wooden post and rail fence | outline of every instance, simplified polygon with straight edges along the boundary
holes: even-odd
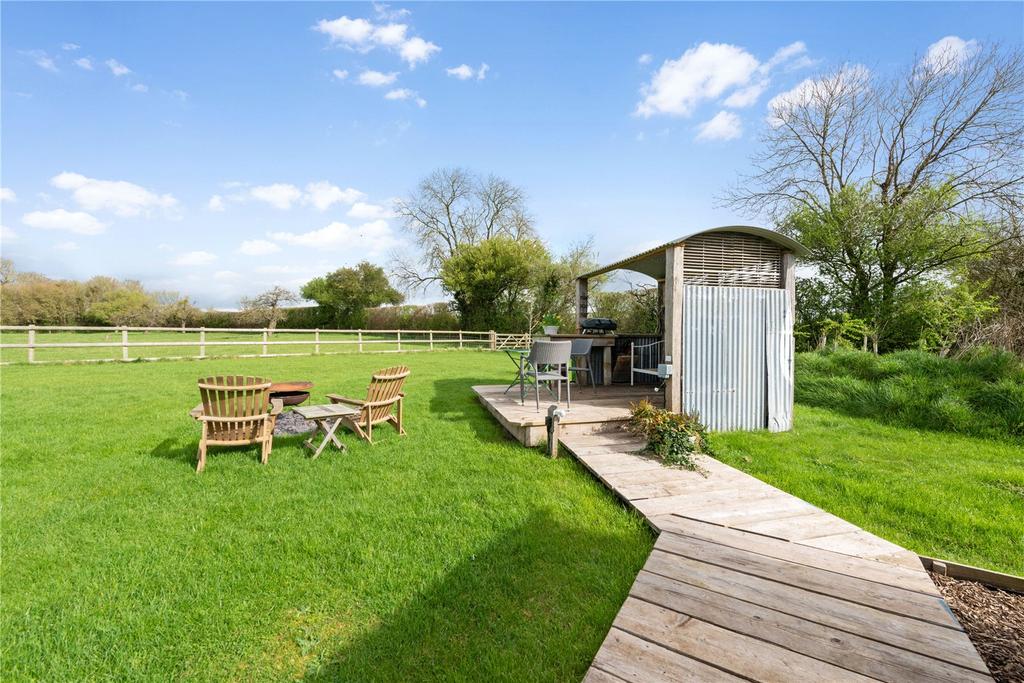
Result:
[[[315,355],[334,355],[340,353],[377,353],[463,349],[498,350],[528,347],[531,342],[530,334],[501,334],[494,331],[442,330],[378,330],[255,328],[241,328],[102,326],[68,326],[0,325],[0,364],[12,363],[8,350],[26,350],[28,363],[95,362],[171,359],[209,359],[211,348],[226,347],[244,351],[242,347],[259,348],[259,353],[213,354],[219,357],[269,357]],[[72,357],[38,359],[37,351],[77,350]],[[180,349],[183,353],[172,355],[146,355],[146,349]],[[121,353],[97,353],[103,357],[89,357],[80,350],[119,349]],[[102,341],[85,341],[93,335],[101,335]],[[52,335],[59,335],[60,341],[46,341]]]

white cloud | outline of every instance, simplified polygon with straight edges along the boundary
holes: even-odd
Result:
[[[475,72],[474,69],[467,64],[461,64],[459,66],[445,69],[447,74],[460,80],[466,80],[472,78]]]
[[[233,281],[241,278],[241,274],[230,270],[218,270],[213,275],[213,279],[220,281]]]
[[[727,44],[713,44],[705,42],[688,50],[677,60],[666,60],[654,75],[650,83],[642,87],[643,100],[637,105],[636,113],[646,118],[658,114],[681,116],[690,116],[696,106],[703,101],[719,97],[729,88],[746,85],[759,66],[758,60],[740,47]]]
[[[373,253],[383,252],[399,244],[385,220],[376,220],[355,228],[340,222],[332,222],[323,228],[304,233],[282,232],[274,232],[269,235],[273,240],[297,246],[303,246],[318,249],[336,249],[367,250]]]
[[[349,74],[348,70],[339,69],[333,69],[332,74],[335,78],[339,80],[346,80]]]
[[[71,42],[66,42],[62,44],[62,49],[66,51],[74,51],[79,49],[81,45]]]
[[[57,73],[59,70],[54,59],[48,55],[45,51],[39,50],[31,50],[20,53],[30,57],[38,67],[50,72]]]
[[[722,104],[727,107],[740,108],[753,105],[770,83],[769,74],[784,65],[788,71],[815,63],[807,55],[807,46],[801,41],[796,41],[778,49],[767,62],[760,62],[746,50],[738,46],[721,43],[715,44],[704,42],[687,50],[678,60],[666,60],[654,74],[650,81],[641,88],[642,97],[634,113],[645,118],[660,114],[676,116],[691,116],[700,103],[726,96]],[[644,63],[643,58],[650,55],[642,55],[639,63]]]
[[[378,18],[392,21],[395,20],[401,19],[410,15],[411,11],[405,8],[393,9],[387,4],[373,2],[374,11]]]
[[[0,202],[12,202],[17,201],[16,193],[11,189],[7,187],[0,187]]]
[[[347,214],[349,217],[361,220],[375,220],[386,219],[392,217],[392,213],[384,206],[363,202],[356,202],[350,209]]]
[[[372,36],[374,41],[382,45],[390,47],[400,47],[406,40],[407,25],[396,23],[390,23],[375,28]]]
[[[775,127],[782,125],[787,117],[794,108],[804,107],[812,104],[816,97],[826,92],[839,89],[855,91],[865,88],[871,76],[870,70],[862,64],[845,65],[835,73],[820,79],[809,78],[805,79],[789,90],[778,94],[769,100],[767,106],[769,113],[767,119],[768,123]]]
[[[441,50],[441,48],[435,44],[419,37],[415,37],[401,44],[399,52],[402,59],[408,64],[410,68],[414,68],[418,63],[428,61],[432,55]]]
[[[742,124],[739,116],[732,112],[720,111],[711,119],[700,124],[698,134],[696,139],[709,141],[718,140],[724,141],[739,138],[742,134]]]
[[[320,19],[314,29],[327,35],[332,42],[340,42],[351,46],[366,44],[371,38],[375,27],[371,22],[361,18],[351,19],[345,15],[333,20]]]
[[[490,68],[488,64],[482,63],[480,67],[475,69],[467,64],[462,64],[456,67],[446,68],[447,75],[462,80],[467,80],[475,77],[478,80],[484,80]]]
[[[125,181],[113,181],[93,179],[77,173],[63,172],[51,178],[51,184],[59,189],[70,190],[75,201],[82,207],[90,211],[109,210],[120,216],[135,216],[153,209],[170,209],[177,205],[177,200],[170,194],[159,195],[139,185]]]
[[[365,194],[353,188],[340,188],[326,181],[310,182],[305,186],[306,194],[304,198],[305,203],[312,205],[320,211],[324,211],[336,203],[350,204],[365,197]]]
[[[13,230],[1,224],[0,225],[0,242],[10,242],[18,240],[18,234]]]
[[[367,53],[379,46],[397,53],[413,69],[418,63],[426,61],[441,48],[435,44],[420,37],[408,37],[409,29],[408,25],[393,20],[409,15],[407,10],[390,11],[392,10],[377,10],[378,18],[384,18],[387,23],[377,24],[367,19],[344,16],[332,20],[320,19],[313,28],[317,31],[327,35],[331,42],[361,53]]]
[[[723,101],[724,106],[735,108],[742,108],[754,105],[769,84],[769,80],[763,80],[751,85],[736,90]]]
[[[637,59],[637,63],[641,65],[647,65],[651,63],[653,59],[653,55],[649,53],[642,53]]]
[[[86,57],[82,57],[75,60],[74,62],[79,68],[90,71],[94,70],[94,66],[92,60]]]
[[[942,38],[930,45],[925,56],[922,60],[922,66],[927,69],[936,73],[952,73],[958,70],[963,62],[975,53],[979,47],[976,40],[965,40],[953,34]]]
[[[114,59],[109,59],[105,61],[106,66],[109,68],[113,75],[119,77],[132,73],[131,69]]]
[[[266,255],[280,251],[280,247],[276,244],[267,240],[259,239],[253,240],[246,240],[242,242],[239,248],[239,252],[248,256],[261,256]]]
[[[75,251],[79,249],[79,245],[73,241],[64,241],[66,242],[61,242],[54,245],[54,249],[61,251]]]
[[[64,209],[57,209],[50,211],[36,211],[25,214],[22,219],[23,223],[35,229],[65,231],[85,235],[94,235],[102,233],[106,230],[107,225],[90,214],[83,212],[70,212]]]
[[[292,204],[300,200],[302,196],[301,190],[297,187],[293,185],[284,183],[277,183],[270,185],[253,187],[250,191],[250,196],[254,199],[268,203],[276,208],[285,210],[291,208]]]
[[[214,194],[216,195],[211,196],[207,203],[208,210],[216,212],[223,212],[226,208],[224,201],[221,195]]]
[[[399,88],[387,92],[384,97],[389,100],[412,100],[418,107],[423,108],[427,106],[427,101],[423,98],[418,96],[417,92],[406,88]]]
[[[171,265],[180,266],[200,266],[207,265],[217,260],[217,256],[209,252],[208,251],[192,251],[181,254],[170,261]]]
[[[374,87],[380,87],[393,84],[397,80],[398,74],[394,72],[385,73],[373,70],[366,70],[359,74],[358,79],[359,84]]]
[[[143,93],[148,92],[148,86],[138,83],[131,86],[131,91]]]
[[[807,49],[806,44],[802,41],[796,41],[777,50],[769,60],[760,67],[761,72],[765,74],[777,67],[798,57],[806,55]]]
[[[169,94],[174,98],[180,102],[184,103],[188,100],[189,96],[188,92],[180,89],[173,89]]]

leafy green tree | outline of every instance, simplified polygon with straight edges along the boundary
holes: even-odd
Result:
[[[982,287],[961,276],[953,285],[934,284],[919,298],[917,310],[925,324],[919,340],[921,348],[934,351],[944,358],[955,348],[960,352],[969,350],[985,339],[984,326],[999,310],[995,297],[985,295]]]
[[[1021,231],[1024,188],[1024,52],[992,45],[979,47],[968,55],[934,55],[888,77],[848,65],[807,81],[794,93],[774,99],[761,150],[753,159],[754,173],[737,184],[727,198],[732,207],[753,216],[766,216],[810,249],[808,261],[818,269],[818,275],[846,300],[849,314],[868,323],[876,344],[892,341],[903,312],[899,305],[905,289],[947,274],[975,257],[991,253]]]
[[[279,322],[287,317],[287,313],[284,308],[285,304],[298,302],[299,298],[294,292],[278,286],[254,297],[241,299],[242,318],[252,324],[264,326],[272,333]]]
[[[313,279],[302,287],[301,294],[303,298],[317,302],[322,318],[329,324],[340,329],[357,329],[367,327],[367,309],[378,307],[385,304],[397,305],[403,303],[405,297],[390,284],[384,270],[380,267],[365,261],[352,268],[341,268],[324,276]]]
[[[122,287],[112,291],[101,300],[91,305],[87,313],[88,317],[101,324],[121,326],[127,325],[138,326],[145,326],[154,324],[159,310],[158,304],[153,296],[140,288],[132,287]]]
[[[454,306],[463,328],[482,330],[492,329],[511,332],[528,331],[540,313],[535,296],[550,285],[551,255],[540,240],[498,237],[460,247],[441,265],[440,276],[442,287],[454,299]]]

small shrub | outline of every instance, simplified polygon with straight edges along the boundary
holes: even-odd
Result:
[[[631,416],[627,426],[629,432],[648,439],[645,451],[655,455],[667,465],[693,470],[699,469],[693,457],[697,453],[711,454],[706,438],[706,430],[696,416],[686,413],[674,413],[656,407],[648,401],[643,400],[631,405]]]

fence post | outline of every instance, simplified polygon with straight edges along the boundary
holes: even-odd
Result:
[[[429,350],[434,350],[433,330],[430,330],[428,334],[429,346]]]
[[[129,361],[128,335],[128,330],[126,327],[122,329],[122,361]]]
[[[34,349],[36,332],[34,324],[30,324],[28,334],[28,342],[29,346],[28,351],[28,363],[35,363],[35,347]]]
[[[401,330],[397,330],[397,349],[400,353],[401,349]]]
[[[206,330],[205,326],[200,328],[200,335],[199,358],[206,358],[205,342],[206,344]]]
[[[268,330],[264,329],[262,333],[262,351],[261,356],[267,356],[267,352]]]
[[[490,332],[490,350],[497,350],[497,340],[496,333],[493,329]]]
[[[357,332],[358,346],[358,350],[361,354],[363,351],[363,345],[362,330],[358,330]]]
[[[462,349],[463,347],[463,331],[459,330],[458,340],[459,342],[459,348]]]
[[[315,346],[314,353],[318,356],[320,353],[320,344],[319,346],[320,338],[320,329],[316,327],[315,332]]]

